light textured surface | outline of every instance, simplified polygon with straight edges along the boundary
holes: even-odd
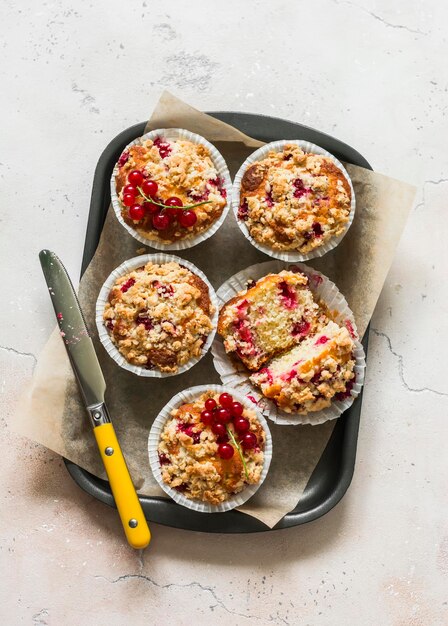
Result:
[[[90,625],[155,624],[271,624],[437,626],[448,623],[447,425],[448,389],[444,365],[447,330],[447,219],[448,164],[446,158],[448,76],[446,30],[448,11],[444,2],[318,0],[314,2],[231,0],[217,4],[201,0],[161,2],[25,2],[3,2],[0,21],[3,124],[0,140],[0,176],[2,189],[1,236],[0,384],[2,425],[12,414],[18,390],[29,381],[37,355],[53,326],[50,307],[37,261],[37,251],[44,246],[61,253],[72,277],[79,273],[93,171],[102,147],[123,128],[147,118],[163,87],[200,108],[249,111],[289,118],[326,131],[355,146],[379,171],[419,185],[418,197],[374,317],[356,473],[348,494],[334,510],[316,523],[286,531],[256,536],[208,536],[153,526],[153,543],[143,556],[125,546],[116,513],[84,494],[70,481],[58,457],[2,428],[0,614],[4,624]]]

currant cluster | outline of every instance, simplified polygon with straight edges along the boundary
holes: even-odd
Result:
[[[242,416],[244,408],[240,402],[234,401],[233,397],[228,393],[222,393],[219,397],[219,406],[213,398],[206,399],[205,404],[205,408],[201,413],[201,420],[205,425],[210,427],[213,433],[217,435],[219,444],[218,449],[218,453],[221,458],[226,460],[231,459],[235,451],[233,446],[228,442],[227,425],[232,421],[233,429],[239,438],[239,445],[245,450],[253,449],[257,445],[258,441],[256,435],[249,431],[250,425],[249,421]]]
[[[128,183],[123,189],[122,203],[128,208],[129,217],[134,221],[140,221],[146,217],[150,217],[150,222],[156,230],[165,230],[173,224],[177,222],[181,227],[190,228],[197,222],[197,214],[191,209],[200,204],[204,204],[204,202],[184,207],[181,199],[175,196],[170,197],[162,202],[157,198],[158,186],[155,181],[145,178],[144,174],[138,170],[133,170],[129,174],[127,179]],[[143,202],[140,204],[136,203],[137,198],[142,198]]]

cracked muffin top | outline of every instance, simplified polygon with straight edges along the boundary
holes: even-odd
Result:
[[[162,479],[165,484],[182,493],[185,497],[213,504],[220,504],[243,490],[246,485],[256,484],[260,482],[263,468],[266,434],[254,411],[235,401],[230,393],[219,393],[211,390],[202,394],[195,400],[173,409],[161,433],[158,450]]]
[[[161,372],[174,373],[192,358],[200,356],[207,337],[213,329],[212,319],[214,308],[211,302],[208,287],[201,278],[188,269],[175,262],[157,264],[149,263],[117,279],[111,291],[103,315],[104,322],[113,343],[129,363],[149,369],[158,368]]]
[[[170,243],[188,238],[206,230],[220,217],[227,203],[224,181],[219,175],[207,146],[182,139],[169,139],[159,136],[153,140],[148,139],[130,147],[123,152],[117,164],[115,184],[122,216],[125,222],[141,236],[148,240]]]
[[[245,223],[252,238],[259,243],[279,251],[296,251],[302,254],[306,254],[328,242],[332,238],[342,234],[347,226],[351,209],[351,188],[344,174],[329,157],[311,153],[305,153],[298,145],[290,143],[280,151],[270,151],[265,158],[251,164],[245,171],[241,181],[238,219]]]

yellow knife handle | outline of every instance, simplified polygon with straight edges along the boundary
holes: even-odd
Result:
[[[112,423],[104,423],[93,429],[115,501],[128,542],[134,549],[142,549],[148,546],[151,538],[151,534],[140,503],[133,484]]]

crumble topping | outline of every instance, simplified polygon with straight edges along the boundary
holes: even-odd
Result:
[[[118,173],[116,177],[116,190],[120,202],[122,216],[126,223],[148,240],[158,240],[167,243],[190,237],[209,228],[221,215],[227,202],[224,181],[219,175],[206,146],[185,140],[159,137],[132,146],[122,154],[118,162]],[[192,224],[183,226],[176,216],[175,212],[167,213],[170,219],[165,228],[160,228],[163,224],[154,222],[154,215],[160,215],[155,208],[145,204],[145,198],[137,193],[134,206],[143,207],[140,211],[132,209],[123,202],[129,175],[133,171],[141,172],[144,178],[155,183],[155,200],[163,204],[169,198],[176,197],[185,206],[207,201],[207,203],[193,208],[196,218]],[[131,214],[139,218],[132,219]]]
[[[157,368],[164,372],[173,373],[192,358],[200,355],[204,344],[213,327],[211,319],[215,309],[211,303],[208,288],[203,280],[186,268],[175,262],[171,262],[159,265],[149,262],[145,265],[117,279],[111,291],[103,315],[105,325],[114,344],[127,361],[135,365],[150,368]]]
[[[293,250],[305,254],[322,245],[330,239],[343,233],[349,218],[351,207],[351,190],[348,182],[343,173],[329,157],[305,152],[297,145],[288,143],[280,152],[270,151],[265,158],[252,164],[243,175],[241,183],[238,218],[245,222],[253,240],[277,250]]]
[[[205,411],[206,400],[213,399],[218,406],[220,395],[213,391],[207,391],[193,402],[184,404],[173,410],[162,431],[158,447],[159,459],[163,481],[171,487],[178,490],[188,498],[216,504],[223,502],[242,491],[246,485],[260,482],[264,460],[265,433],[253,410],[244,407],[240,417],[248,421],[248,431],[258,442],[250,449],[241,448],[246,468],[235,448],[231,458],[222,458],[219,453],[220,446],[233,446],[227,436],[214,434],[211,426],[203,423],[201,416]],[[238,434],[232,422],[227,423],[236,438]]]

